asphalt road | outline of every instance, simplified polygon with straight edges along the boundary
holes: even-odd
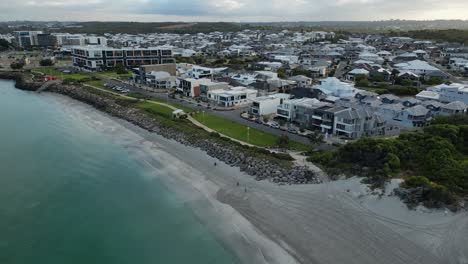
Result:
[[[274,129],[267,126],[250,121],[242,118],[240,114],[248,109],[247,107],[236,109],[237,110],[223,111],[208,109],[203,106],[198,106],[197,104],[185,101],[178,99],[169,98],[166,93],[157,93],[144,90],[134,86],[117,81],[109,79],[105,82],[120,86],[130,90],[133,92],[137,92],[145,95],[163,100],[181,105],[190,109],[197,111],[205,111],[205,112],[227,120],[229,120],[249,127],[254,128],[267,133],[279,136],[282,135],[287,135],[290,140],[301,143],[307,145],[311,145],[307,137],[289,133],[278,129]],[[330,150],[333,146],[326,144],[322,144],[322,145],[314,147],[322,150]]]

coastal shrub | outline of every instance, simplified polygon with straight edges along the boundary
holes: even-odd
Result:
[[[389,91],[394,94],[400,96],[413,96],[419,93],[418,89],[414,87],[404,86],[405,87],[395,86],[391,88],[388,88]]]
[[[10,68],[16,70],[22,69],[25,65],[23,62],[14,62],[10,64]]]
[[[426,187],[430,187],[430,182],[426,177],[422,176],[412,176],[408,178],[402,183],[403,188],[404,187],[407,188]]]
[[[310,153],[308,160],[323,165],[328,169],[332,168],[341,173],[352,175],[358,174],[367,178],[367,182],[374,185],[381,186],[388,178],[398,176],[401,171],[421,176],[407,178],[405,185],[410,186],[417,186],[426,185],[430,182],[436,184],[438,189],[432,191],[430,198],[442,197],[446,200],[457,195],[468,195],[468,162],[466,155],[468,148],[468,125],[455,125],[439,124],[427,127],[423,131],[403,134],[397,138],[387,139],[365,138],[345,145],[332,152],[326,152]]]
[[[287,149],[289,146],[289,137],[285,135],[282,135],[277,138],[276,143],[279,148],[282,148]]]
[[[325,166],[329,166],[332,160],[333,156],[333,152],[331,151],[317,151],[319,152],[315,152],[308,157],[307,160],[307,161]]]
[[[43,66],[53,66],[54,62],[50,59],[44,59],[40,61],[40,65]]]

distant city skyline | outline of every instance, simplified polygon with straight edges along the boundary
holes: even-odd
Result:
[[[137,21],[141,22],[176,21],[194,22],[199,21],[256,22],[307,21],[350,21],[402,19],[419,20],[450,19],[468,19],[468,1],[464,0],[448,0],[444,1],[434,0],[332,0],[328,1],[316,0],[210,0],[201,1],[181,0],[126,0],[122,1],[102,0],[1,0],[0,5],[2,12],[1,21],[23,20],[44,21],[54,20],[65,21]]]

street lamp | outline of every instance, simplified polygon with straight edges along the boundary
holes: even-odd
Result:
[[[203,123],[205,123],[205,111],[202,111],[203,115]]]
[[[247,141],[250,145],[250,127],[247,127]]]

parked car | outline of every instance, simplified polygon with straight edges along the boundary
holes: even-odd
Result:
[[[275,123],[270,123],[270,127],[276,129],[280,129],[280,128],[279,124]]]
[[[298,134],[298,131],[297,130],[293,128],[289,128],[287,131],[290,133],[294,134]]]

